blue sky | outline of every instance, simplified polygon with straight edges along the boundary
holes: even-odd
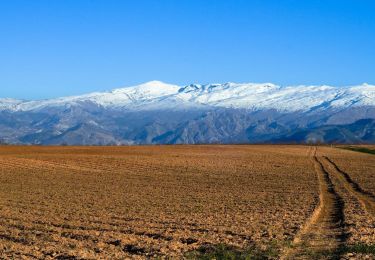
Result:
[[[98,91],[155,80],[179,84],[219,82],[271,82],[283,85],[310,84],[352,85],[365,82],[375,84],[375,1],[369,0],[213,0],[58,0],[1,0],[0,5],[0,97],[39,99]]]

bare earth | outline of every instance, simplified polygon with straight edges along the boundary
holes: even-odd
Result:
[[[300,146],[214,146],[87,147],[0,147],[0,258],[120,259],[160,257],[185,258],[205,248],[214,248],[218,245],[227,245],[238,250],[251,250],[259,252],[269,258],[297,259],[318,258],[371,258],[375,240],[375,156],[336,148]]]

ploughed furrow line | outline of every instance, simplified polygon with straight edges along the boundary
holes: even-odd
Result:
[[[58,170],[77,171],[81,171],[90,173],[94,172],[97,173],[101,173],[102,171],[100,170],[83,167],[64,164],[45,161],[43,160],[24,158],[10,157],[10,159],[6,160],[4,159],[0,160],[0,166],[3,166],[9,169],[13,169],[16,168],[26,170],[38,170],[42,169],[47,170]]]
[[[32,165],[36,165],[42,167],[49,167],[52,169],[74,170],[78,171],[89,172],[101,173],[102,171],[95,169],[92,168],[79,166],[62,163],[51,162],[43,160],[26,158],[16,158],[22,163],[26,163]]]
[[[372,194],[362,189],[359,184],[352,180],[350,176],[345,172],[340,169],[332,160],[325,156],[323,158],[323,162],[335,175],[342,183],[345,188],[350,192],[351,192],[354,197],[361,203],[367,212],[373,216],[375,216],[375,196]]]
[[[344,202],[343,200],[336,191],[329,174],[317,157],[315,148],[311,158],[314,165],[315,170],[317,174],[320,188],[319,203],[313,214],[302,229],[297,234],[293,240],[291,248],[287,250],[281,259],[308,259],[312,258],[327,259],[336,259],[339,255],[340,249],[346,240],[347,236],[344,225]]]

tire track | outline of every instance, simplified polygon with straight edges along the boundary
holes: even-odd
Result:
[[[332,170],[335,175],[347,190],[360,202],[365,209],[370,215],[375,216],[375,196],[372,194],[362,189],[359,184],[352,180],[348,173],[347,173],[343,171],[330,159],[326,156],[323,156],[323,162],[327,167],[328,168]]]
[[[285,252],[281,259],[302,259],[317,258],[334,259],[339,257],[340,248],[341,248],[346,240],[347,236],[344,225],[345,216],[344,215],[344,202],[337,192],[328,172],[318,158],[316,154],[318,148],[315,148],[310,157],[316,171],[320,188],[319,203],[318,207],[315,209],[311,217],[306,223],[305,225],[295,237],[292,243],[292,247]]]

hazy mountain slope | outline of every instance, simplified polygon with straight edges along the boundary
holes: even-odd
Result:
[[[297,129],[294,133],[271,140],[271,141],[276,143],[280,142],[293,143],[317,143],[315,142],[324,143],[375,143],[375,119],[363,119],[355,122],[355,123],[344,125],[327,125],[309,129]]]

